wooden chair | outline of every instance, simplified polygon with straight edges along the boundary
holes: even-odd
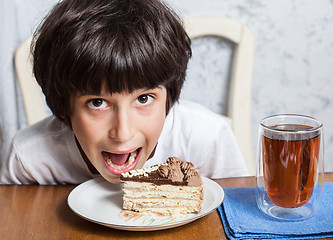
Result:
[[[250,175],[254,175],[255,173],[252,139],[251,110],[251,95],[253,71],[254,53],[255,44],[253,35],[248,28],[230,19],[219,16],[193,16],[184,19],[185,28],[188,34],[191,39],[207,36],[214,36],[222,38],[232,42],[235,46],[233,50],[234,52],[231,65],[230,84],[230,88],[228,94],[228,108],[226,116],[231,126],[244,158],[247,164]]]
[[[46,117],[47,115],[46,108],[41,90],[35,79],[33,75],[32,68],[32,58],[30,48],[32,37],[30,37],[22,42],[17,49],[15,53],[14,63],[17,76],[19,83],[23,101],[28,125],[30,125]]]

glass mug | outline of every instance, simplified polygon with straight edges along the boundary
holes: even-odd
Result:
[[[256,180],[257,184],[256,191],[256,198],[258,207],[265,213],[272,217],[284,220],[300,220],[311,216],[320,206],[320,197],[322,193],[324,184],[323,135],[323,124],[311,117],[302,115],[288,114],[283,115],[273,115],[262,120],[259,127],[259,132],[257,158]]]

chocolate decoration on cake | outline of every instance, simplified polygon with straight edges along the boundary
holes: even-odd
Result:
[[[127,180],[136,181],[141,181],[144,179],[145,182],[150,182],[156,184],[164,184],[192,186],[198,186],[202,184],[201,175],[194,169],[194,165],[190,162],[181,161],[181,160],[175,157],[169,157],[166,164],[149,167],[145,169],[139,169],[133,170],[127,173],[123,173],[120,177],[121,181]]]
[[[201,175],[194,169],[194,165],[190,162],[182,161],[174,156],[167,159],[166,164],[159,165],[146,168],[133,170],[122,174],[120,179],[124,184],[123,189],[124,193],[123,200],[123,209],[132,211],[165,214],[194,213],[200,212],[203,199],[203,189]]]

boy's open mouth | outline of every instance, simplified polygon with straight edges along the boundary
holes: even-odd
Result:
[[[141,148],[139,148],[134,151],[129,153],[119,154],[108,152],[103,151],[102,154],[105,164],[107,168],[112,174],[116,175],[120,175],[121,173],[130,171],[135,168],[140,157],[141,153]]]

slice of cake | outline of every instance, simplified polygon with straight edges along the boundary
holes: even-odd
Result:
[[[124,184],[123,189],[124,193],[123,198],[123,209],[139,212],[144,212],[165,214],[195,213],[200,212],[203,199],[203,188],[201,176],[194,168],[193,163],[182,161],[175,157],[169,157],[166,164],[165,164],[142,169],[136,169],[121,175],[121,180]]]

